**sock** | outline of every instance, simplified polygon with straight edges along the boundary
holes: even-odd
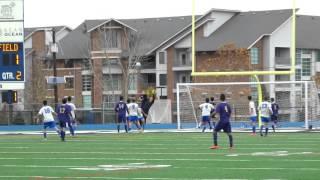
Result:
[[[214,145],[217,146],[217,132],[215,132],[214,131],[213,136]]]
[[[275,131],[275,126],[273,124],[272,127],[273,131]]]
[[[233,147],[233,137],[230,133],[230,135],[228,135],[229,139],[230,148],[231,147]]]
[[[265,131],[265,135],[266,137],[268,133],[268,129],[270,128],[266,128]]]
[[[43,134],[44,138],[47,138],[47,133],[45,131]]]
[[[61,131],[61,140],[64,141],[65,141],[65,132],[63,131]]]
[[[120,131],[120,125],[117,125],[117,130],[119,134]]]
[[[263,133],[262,135],[263,127],[265,126],[261,125],[260,130],[260,134],[262,137]]]
[[[206,126],[204,126],[202,130],[202,132],[205,132]]]
[[[208,122],[210,130],[211,128],[212,130],[212,127],[211,122]]]
[[[74,130],[72,126],[69,127],[71,135],[74,136]]]
[[[255,124],[252,128],[252,132],[255,134],[256,132],[256,128]]]
[[[124,125],[125,131],[128,132],[128,128],[127,125]]]

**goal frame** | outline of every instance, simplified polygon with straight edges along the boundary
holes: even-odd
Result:
[[[215,86],[224,85],[222,86],[231,85],[259,85],[278,84],[300,84],[304,86],[305,94],[304,93],[305,107],[305,112],[307,112],[309,111],[308,106],[308,95],[309,97],[308,90],[308,84],[315,81],[276,81],[274,82],[235,82],[215,83],[178,83],[176,84],[177,108],[177,129],[180,130],[181,128],[180,108],[180,86],[200,86],[217,85]],[[308,113],[305,113],[305,129],[308,129],[309,123],[309,118]],[[259,124],[261,124],[261,118],[259,118]],[[257,95],[260,96],[262,95]]]

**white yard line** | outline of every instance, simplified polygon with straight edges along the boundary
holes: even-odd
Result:
[[[133,180],[155,180],[153,179],[162,180],[248,180],[246,179],[216,179],[218,178],[212,179],[205,179],[197,178],[199,179],[191,178],[163,178],[153,177],[137,178],[133,178],[125,177],[127,178],[115,177],[104,176],[96,177],[80,177],[70,176],[62,177],[64,176],[59,177],[55,176],[0,176],[0,178],[27,178],[52,179],[105,179],[120,180],[124,180],[128,179]]]
[[[101,157],[93,158],[69,157],[53,158],[47,157],[43,157],[45,158],[0,158],[0,160],[109,160],[128,161],[202,161],[209,162],[207,161],[218,162],[248,162],[267,161],[265,162],[275,161],[280,162],[278,161],[291,162],[320,162],[320,159],[316,160],[317,159],[307,159],[309,160],[303,159],[300,160],[296,159],[264,159],[260,160],[242,159],[209,159],[211,158],[205,159],[190,159],[182,158],[176,159],[178,158],[171,159],[167,158],[167,159],[154,158],[146,159],[148,158],[141,159],[143,158],[138,159],[134,158],[105,158]],[[19,165],[0,165],[0,167],[3,166],[3,167],[16,166],[16,167]]]

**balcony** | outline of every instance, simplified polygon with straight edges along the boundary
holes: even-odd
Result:
[[[278,69],[290,69],[291,65],[291,58],[289,57],[276,57],[275,60],[275,68]]]
[[[192,62],[190,61],[183,62],[179,61],[180,62],[175,62],[172,68],[173,71],[191,71],[192,69]]]

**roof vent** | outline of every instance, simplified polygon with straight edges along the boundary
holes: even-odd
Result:
[[[172,21],[172,18],[170,18],[167,20]]]
[[[313,20],[317,19],[316,18],[312,16],[311,19]]]
[[[147,20],[145,20],[142,22],[147,23]]]
[[[159,22],[160,20],[161,19],[157,18],[156,21]]]
[[[257,14],[255,13],[257,12],[252,12],[253,15]]]
[[[244,16],[244,13],[241,13],[238,15],[243,16]]]
[[[183,20],[186,18],[182,17],[179,19]]]

